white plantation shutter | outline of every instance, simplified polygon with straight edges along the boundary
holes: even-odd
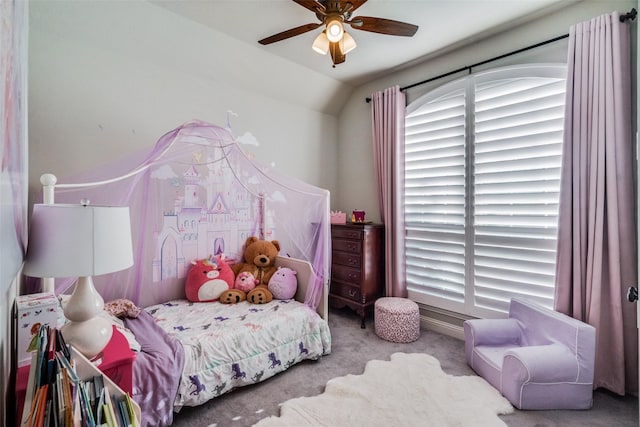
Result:
[[[497,70],[467,77],[429,93],[409,106],[406,114],[405,170],[406,269],[410,297],[421,302],[473,315],[488,315],[508,309],[508,301],[513,296],[526,296],[549,307],[553,305],[557,221],[566,66],[529,66]]]
[[[465,256],[465,88],[454,88],[452,92],[424,104],[411,114],[407,114],[405,128],[405,203],[407,278],[409,283],[428,283],[429,291],[434,295],[460,302],[464,301]]]

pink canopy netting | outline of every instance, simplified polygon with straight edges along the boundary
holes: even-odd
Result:
[[[72,179],[61,178],[55,189],[55,202],[76,204],[87,198],[92,205],[109,205],[130,206],[134,259],[134,266],[121,272],[94,277],[95,286],[106,301],[126,297],[142,307],[184,297],[184,279],[192,260],[222,253],[231,260],[242,260],[243,243],[251,236],[280,242],[280,255],[310,261],[315,273],[315,284],[309,287],[305,302],[315,309],[319,303],[323,285],[328,275],[329,192],[273,170],[250,159],[228,129],[199,121],[191,121],[163,135],[152,149],[111,165],[107,165]],[[56,293],[62,293],[71,286],[72,280],[56,280]],[[75,183],[100,183],[100,185],[75,187]]]

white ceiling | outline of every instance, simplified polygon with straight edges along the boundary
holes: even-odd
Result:
[[[411,38],[385,35],[355,30],[350,31],[357,43],[357,48],[348,54],[346,62],[333,68],[330,56],[317,55],[311,48],[314,39],[322,28],[288,39],[265,46],[259,45],[258,40],[282,31],[305,24],[318,22],[314,13],[290,0],[150,0],[154,3],[182,16],[205,25],[220,32],[342,82],[356,86],[408,64],[413,63],[459,44],[486,36],[571,3],[577,0],[369,0],[353,13],[354,17],[359,15],[384,18],[411,23],[419,26],[417,33]]]

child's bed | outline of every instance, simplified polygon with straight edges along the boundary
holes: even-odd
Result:
[[[141,348],[135,362],[133,395],[141,408],[144,425],[170,425],[172,418],[172,410],[178,411],[182,406],[196,406],[235,388],[263,381],[301,361],[317,359],[331,352],[331,337],[327,323],[318,313],[300,301],[292,300],[274,300],[267,304],[256,305],[246,302],[230,305],[217,303],[194,303],[181,299],[146,307],[137,318],[125,318],[125,326],[133,332]],[[310,267],[305,261],[279,257],[276,264],[303,272]],[[299,286],[297,298],[302,299],[306,291],[304,286]],[[326,311],[324,303],[319,311]]]
[[[201,122],[190,122],[164,135],[153,150],[132,166],[107,166],[103,172],[73,179],[77,182],[96,181],[90,188],[83,184],[45,185],[44,200],[52,204],[54,187],[56,202],[76,203],[81,198],[89,198],[93,203],[130,206],[136,266],[128,271],[94,278],[98,290],[106,301],[125,298],[144,308],[137,317],[124,319],[124,326],[132,333],[132,348],[139,348],[134,364],[133,397],[141,407],[143,425],[171,425],[173,411],[185,406],[196,406],[238,387],[260,382],[304,360],[314,360],[331,352],[331,337],[327,321],[327,303],[329,268],[329,192],[276,173],[254,163],[240,148],[228,130]],[[294,299],[273,301],[267,304],[242,303],[227,305],[218,302],[190,303],[184,297],[184,278],[191,260],[221,253],[238,260],[242,250],[241,244],[250,234],[269,240],[279,240],[281,249],[275,265],[291,268],[297,272],[298,288]],[[60,294],[70,287],[70,281],[55,283],[55,291]],[[115,169],[119,178],[112,179]]]

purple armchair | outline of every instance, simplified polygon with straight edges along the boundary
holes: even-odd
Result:
[[[470,367],[499,391],[518,409],[546,410],[551,409],[589,409],[592,405],[595,350],[595,328],[577,320],[534,303],[514,298],[510,302],[509,319],[477,319],[464,321],[466,360]]]

